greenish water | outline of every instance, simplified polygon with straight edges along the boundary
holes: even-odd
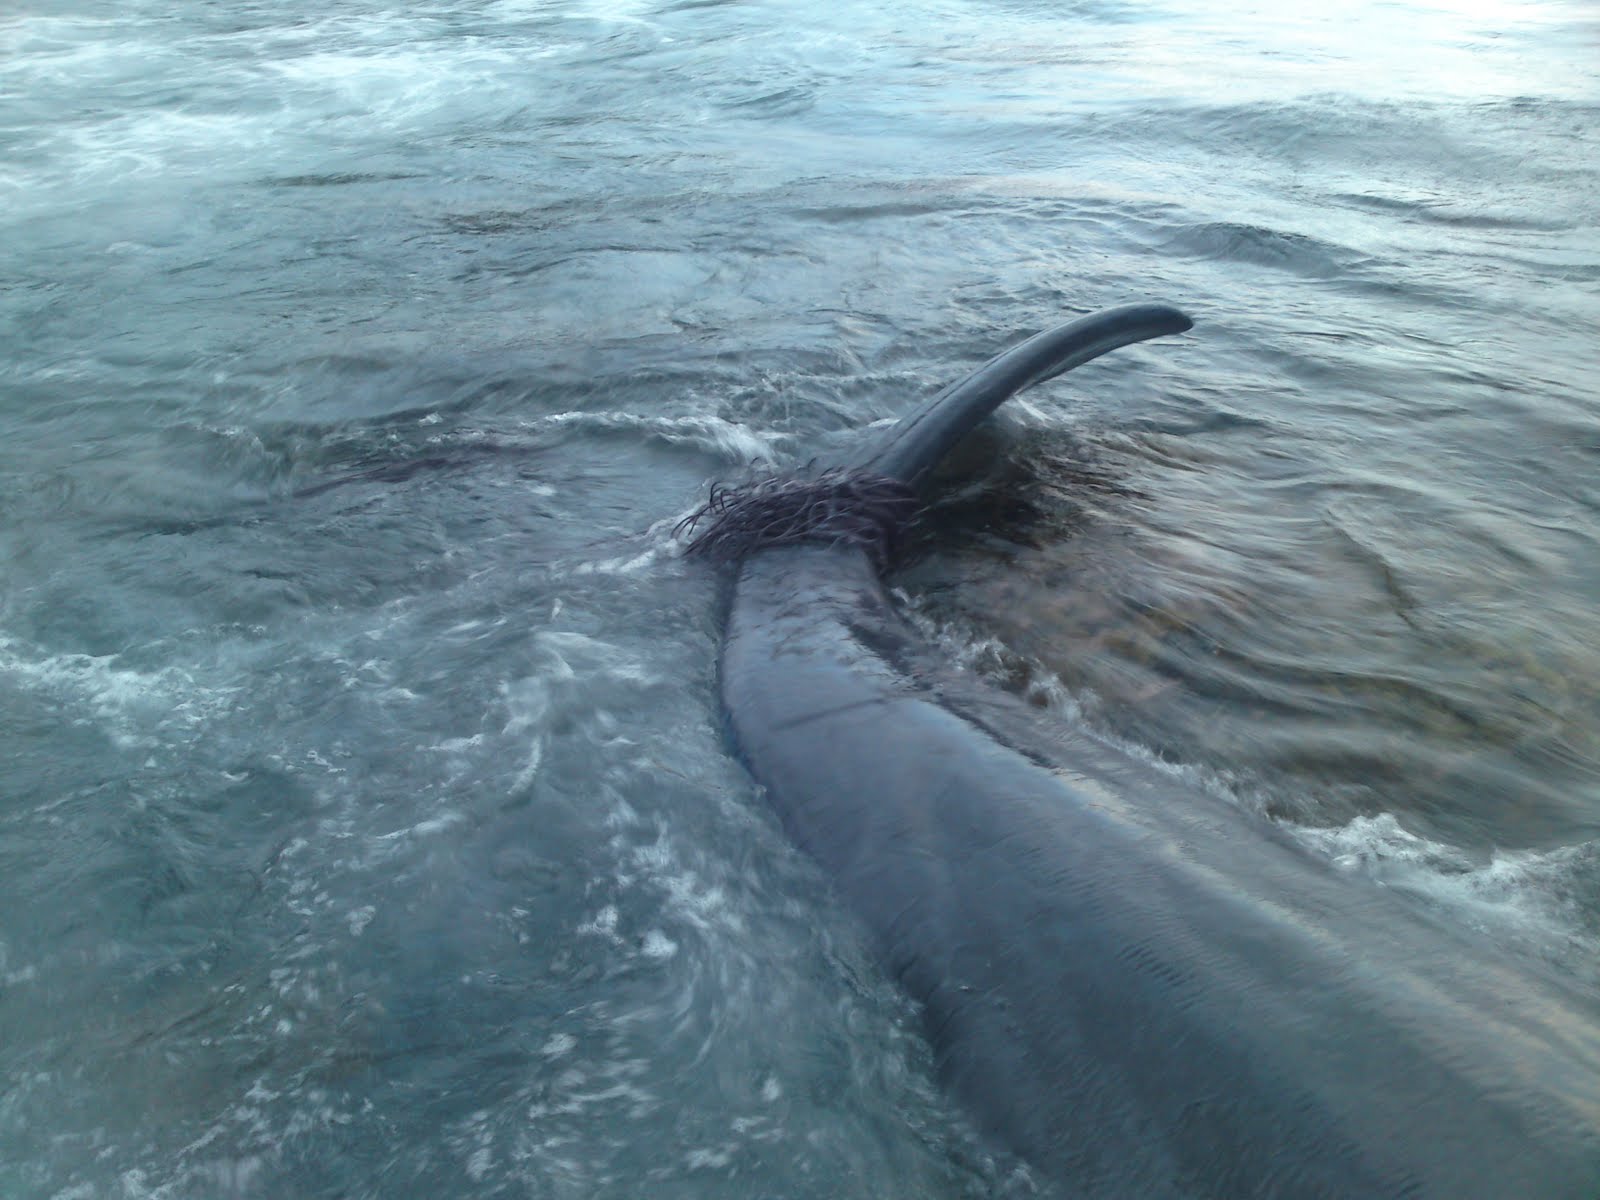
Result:
[[[1600,637],[1597,136],[1600,26],[1579,3],[1365,3],[1308,17],[1197,3],[593,4],[225,3],[22,4],[0,24],[0,1048],[0,1192],[12,1197],[430,1196],[993,1196],[1025,1191],[937,1093],[909,1006],[885,983],[815,870],[787,844],[724,742],[714,689],[717,585],[671,534],[711,480],[836,449],[1023,334],[1090,307],[1160,297],[1196,317],[1185,339],[1128,350],[1028,396],[986,437],[895,582],[953,656],[1292,825],[1330,856],[1592,982],[1600,936]]]

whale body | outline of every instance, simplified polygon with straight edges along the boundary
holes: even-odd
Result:
[[[1600,1198],[1600,1018],[1595,997],[1543,964],[1523,960],[1371,881],[1342,874],[1263,817],[1083,730],[1048,723],[1021,701],[945,668],[895,607],[880,577],[882,523],[903,519],[898,503],[852,505],[851,496],[911,494],[962,436],[1010,394],[1116,347],[1190,327],[1180,311],[1152,303],[1106,311],[1039,334],[928,401],[853,456],[795,485],[797,519],[775,524],[771,509],[792,501],[768,492],[759,520],[741,522],[738,496],[720,506],[738,561],[720,665],[721,694],[736,747],[793,838],[818,861],[866,930],[887,970],[920,1005],[941,1080],[987,1136],[1020,1158],[1051,1195],[1149,1200],[1459,1198],[1585,1200]]]

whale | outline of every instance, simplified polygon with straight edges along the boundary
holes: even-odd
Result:
[[[918,1007],[939,1080],[983,1140],[1047,1196],[1150,1200],[1595,1199],[1600,1196],[1600,1005],[1583,982],[1373,880],[1344,871],[1232,796],[952,668],[912,625],[885,584],[897,539],[930,493],[940,461],[1009,396],[1117,348],[1189,330],[1190,318],[1171,306],[1146,302],[1089,314],[1026,339],[843,454],[783,476],[715,490],[693,523],[691,549],[726,560],[731,578],[720,657],[720,693],[732,744],[792,839],[817,862],[886,970]]]

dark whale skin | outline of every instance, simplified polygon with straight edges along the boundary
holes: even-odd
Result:
[[[721,663],[721,690],[738,748],[792,837],[821,864],[899,982],[921,1005],[942,1078],[987,1132],[1071,1196],[1378,1200],[1385,1197],[1600,1198],[1600,1029],[1593,999],[1538,964],[1514,958],[1366,879],[1344,876],[1259,815],[1077,730],[1044,730],[1024,703],[939,672],[885,592],[867,555],[849,548],[804,545],[759,552],[741,566]]]
[[[1600,1200],[1600,1008],[1595,997],[1541,963],[1526,961],[1435,916],[1412,898],[1338,871],[1265,819],[1187,779],[944,668],[896,609],[864,549],[819,543],[756,548],[742,557],[730,602],[720,666],[722,698],[736,747],[791,835],[826,871],[897,980],[921,1006],[941,1078],[985,1133],[1021,1158],[1054,1195],[1139,1200],[1382,1200],[1393,1197],[1504,1200]],[[1151,304],[1110,311],[1037,336],[933,398],[847,465],[914,484],[979,419],[1014,391],[1122,344],[1189,327],[1177,310]]]

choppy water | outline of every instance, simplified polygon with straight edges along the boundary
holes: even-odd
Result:
[[[1330,855],[1592,981],[1600,939],[1600,381],[1593,348],[1600,317],[1600,29],[1591,6],[1554,0],[1363,2],[1292,17],[1241,2],[551,3],[20,3],[0,20],[0,1029],[0,1192],[9,1197],[432,1196],[988,1196],[1017,1188],[933,1088],[912,1012],[879,975],[816,871],[787,844],[723,742],[714,691],[716,581],[680,557],[671,530],[710,479],[835,448],[1024,333],[1087,307],[1163,297],[1197,317],[1189,338],[1125,351],[1029,397],[989,438],[898,582],[952,654],[1291,823]]]

